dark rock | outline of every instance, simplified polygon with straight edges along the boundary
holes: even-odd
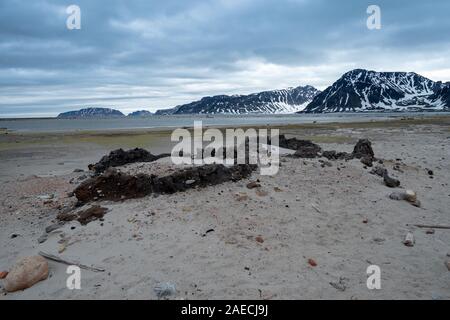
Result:
[[[46,226],[45,232],[48,233],[49,233],[58,229],[62,227],[64,225],[60,223],[56,223],[58,224],[53,224],[47,227]]]
[[[333,150],[329,151],[324,151],[321,155],[329,160],[348,160],[352,159],[352,155],[346,152],[339,152]]]
[[[262,186],[258,183],[254,181],[253,181],[249,183],[248,183],[246,187],[249,189],[252,189],[261,187]]]
[[[383,177],[385,185],[391,188],[395,188],[400,186],[400,181],[394,178],[391,178],[388,174],[387,169]]]
[[[40,244],[45,242],[46,240],[47,242],[48,236],[47,234],[44,234],[42,235],[38,238],[38,243]]]
[[[171,154],[166,154],[154,155],[144,149],[136,148],[131,150],[125,151],[122,149],[114,150],[108,155],[103,157],[98,163],[89,165],[89,169],[93,171],[98,174],[103,172],[107,169],[111,167],[115,167],[120,166],[131,163],[142,162],[152,162],[164,157],[169,157]]]
[[[363,164],[369,167],[372,167],[373,165],[373,158],[368,156],[363,156],[360,160]]]
[[[381,166],[377,166],[368,173],[372,174],[377,175],[381,177],[384,177],[385,174],[387,174],[387,169]]]
[[[320,146],[308,140],[301,140],[294,138],[288,139],[283,135],[279,135],[279,147],[286,148],[286,149],[297,150],[293,157],[302,158],[314,158],[318,157],[321,150]]]
[[[352,154],[353,154],[354,157],[359,159],[360,158],[367,157],[372,159],[374,158],[374,154],[373,150],[371,146],[371,142],[367,139],[360,139],[355,146]]]

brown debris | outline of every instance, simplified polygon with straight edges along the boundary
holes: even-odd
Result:
[[[134,198],[140,198],[152,194],[171,194],[197,187],[203,187],[220,184],[229,181],[237,181],[249,177],[257,167],[256,165],[240,164],[229,167],[219,164],[210,164],[181,170],[169,175],[160,177],[152,175],[139,174],[134,176],[118,172],[111,168],[101,175],[90,179],[84,182],[73,191],[78,200],[82,203],[100,199],[117,201]],[[185,183],[194,179],[195,183]]]
[[[89,209],[76,213],[67,213],[58,215],[57,218],[58,220],[68,222],[66,221],[71,221],[76,220],[82,224],[82,225],[86,225],[90,222],[103,218],[103,217],[108,210],[107,208],[101,207],[97,205],[87,208]]]

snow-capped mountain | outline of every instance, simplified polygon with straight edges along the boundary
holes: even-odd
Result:
[[[92,108],[85,108],[80,110],[61,113],[56,117],[59,118],[71,119],[75,118],[101,118],[120,117],[124,117],[125,115],[121,112],[117,110],[108,108],[103,108],[96,107]]]
[[[301,86],[294,88],[290,88],[282,90],[266,91],[248,95],[235,95],[231,96],[225,95],[221,95],[209,97],[205,97],[198,101],[176,107],[172,109],[158,110],[155,115],[172,114],[264,114],[283,114],[294,113],[303,110],[320,91],[311,86]]]
[[[149,111],[145,110],[140,110],[132,112],[127,115],[129,117],[146,117],[151,116],[154,114]]]
[[[345,74],[331,86],[316,96],[313,100],[304,110],[305,113],[315,113],[364,111],[439,111],[450,109],[449,96],[449,86],[440,82],[435,82],[422,76],[412,72],[379,72],[357,69]]]

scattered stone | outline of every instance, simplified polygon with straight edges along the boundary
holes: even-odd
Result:
[[[264,197],[268,195],[268,192],[264,190],[260,189],[262,188],[257,188],[256,192],[256,196],[257,195],[261,197]]]
[[[13,234],[9,237],[12,239],[16,238],[20,235],[17,234]]]
[[[79,213],[78,216],[77,221],[81,223],[81,225],[86,225],[90,222],[94,221],[98,219],[103,218],[104,214],[108,211],[108,209],[97,205]]]
[[[255,240],[259,243],[263,243],[264,241],[262,237],[261,236],[257,236],[256,238],[255,236]]]
[[[249,199],[248,195],[243,193],[241,194],[236,194],[236,200],[239,201],[245,201]]]
[[[108,210],[107,208],[101,207],[97,205],[92,206],[92,207],[80,212],[76,213],[67,213],[59,214],[57,217],[58,220],[63,221],[70,221],[77,220],[77,221],[81,223],[79,224],[86,225],[91,222],[102,218]]]
[[[46,226],[45,232],[47,233],[51,233],[51,232],[56,230],[62,227],[64,225],[61,223],[55,223],[57,224],[53,224],[47,227]]]
[[[448,261],[446,261],[445,264],[449,272],[450,270],[450,260]]]
[[[41,200],[50,200],[54,198],[54,195],[52,194],[46,194],[42,195],[38,195],[37,198]]]
[[[274,191],[277,192],[283,192],[283,190],[282,189],[278,187],[274,187]]]
[[[330,282],[331,287],[332,286],[339,291],[344,292],[346,290],[346,286],[344,281],[345,279],[341,277],[340,276],[339,282]]]
[[[434,174],[433,170],[429,170],[427,171],[428,175],[433,176]]]
[[[4,280],[4,287],[7,292],[13,292],[26,289],[32,286],[40,281],[47,279],[49,273],[48,264],[45,258],[38,256],[30,256],[32,257],[27,257],[20,260],[17,263],[9,272]]]
[[[417,196],[416,192],[415,192],[412,190],[406,190],[405,195],[405,200],[411,203],[416,203],[417,201]]]
[[[261,187],[261,185],[255,181],[253,181],[249,183],[245,186],[249,189],[252,189]]]
[[[167,282],[165,283],[161,283],[154,287],[154,291],[159,299],[160,298],[166,297],[172,295],[176,293],[176,287],[174,284]]]
[[[329,160],[350,160],[352,159],[352,155],[346,152],[339,152],[333,150],[329,151],[324,151],[321,155]]]
[[[392,178],[389,176],[387,171],[386,170],[383,177],[385,185],[391,188],[396,188],[400,186],[400,181],[394,178]]]
[[[387,174],[387,169],[381,166],[377,166],[368,173],[373,174],[378,176],[383,177],[384,177],[385,174]]]
[[[47,242],[48,236],[47,234],[44,234],[42,235],[38,238],[38,243],[40,244],[45,242],[46,240]]]
[[[324,168],[325,166],[330,167],[332,167],[332,163],[329,161],[319,160],[320,164],[321,162],[321,167]]]
[[[421,208],[421,202],[419,200],[415,200],[417,201],[411,203],[412,205],[416,207]]]
[[[76,170],[75,168],[73,172],[76,173],[80,173],[85,171],[82,169],[77,168]]]
[[[300,155],[303,155],[308,158],[308,157],[312,157],[313,158],[317,157],[319,152],[321,152],[321,148],[316,144],[308,140],[300,140],[295,138],[287,139],[284,135],[280,135],[279,138],[279,147],[285,148],[288,149],[300,151],[299,156],[299,157],[303,157]]]
[[[404,245],[409,247],[413,247],[415,243],[414,237],[412,233],[407,233],[407,234],[404,241],[403,242]]]
[[[313,259],[309,258],[311,259],[308,259],[308,264],[313,267],[316,267],[317,266],[317,262]]]
[[[383,238],[374,238],[373,241],[378,244],[381,244],[385,242],[385,239]]]
[[[85,180],[89,177],[87,175],[82,175],[76,179],[79,181]]]
[[[427,234],[431,235],[435,233],[435,230],[433,229],[428,229],[427,231],[426,229],[426,234]]]
[[[394,200],[398,200],[398,201],[402,200],[406,200],[405,199],[406,194],[404,192],[396,191],[392,193],[389,196],[390,199]]]
[[[5,279],[8,274],[8,272],[7,271],[3,271],[1,272],[0,273],[0,279]]]
[[[187,185],[191,185],[195,183],[197,181],[193,180],[188,180],[184,183]]]
[[[361,158],[360,161],[362,163],[368,167],[372,167],[373,165],[373,158],[366,156],[365,156]]]
[[[171,154],[166,154],[154,155],[144,149],[136,148],[131,150],[125,151],[122,149],[115,150],[110,152],[110,154],[103,157],[101,159],[98,163],[89,165],[89,169],[93,171],[97,174],[103,173],[107,168],[113,167],[122,166],[126,164],[140,162],[152,162],[165,157],[169,157]]]

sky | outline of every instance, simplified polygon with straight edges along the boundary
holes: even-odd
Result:
[[[115,108],[125,113],[143,109],[153,111],[191,102],[205,96],[221,94],[246,94],[260,91],[307,85],[323,90],[347,71],[358,68],[380,71],[413,71],[436,81],[450,81],[450,1],[446,0],[341,0],[122,0],[70,0],[0,0],[0,117],[26,117],[55,116],[61,112],[94,106]],[[71,5],[78,5],[81,11],[81,29],[68,30],[66,23],[69,16],[65,10]],[[381,11],[381,29],[369,30],[366,23],[369,16],[367,9],[369,5],[378,5]]]

